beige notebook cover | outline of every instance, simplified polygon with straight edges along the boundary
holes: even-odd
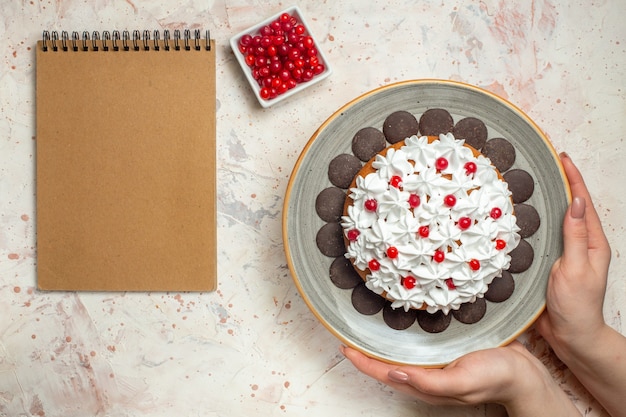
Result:
[[[214,41],[196,32],[183,35],[154,32],[86,34],[70,36],[45,33],[36,50],[36,210],[38,287],[43,290],[138,291],[212,291],[216,286],[215,55]]]

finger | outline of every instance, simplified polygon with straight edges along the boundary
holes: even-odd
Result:
[[[354,366],[361,372],[380,381],[384,381],[387,379],[387,375],[389,371],[397,367],[380,361],[373,360],[357,350],[347,347],[343,347],[342,352],[347,359],[351,361]]]
[[[376,360],[368,357],[362,353],[352,348],[342,346],[341,351],[344,355],[354,366],[357,370],[366,375],[394,388],[399,391],[425,401],[429,401],[430,399],[422,395],[409,385],[404,382],[395,381],[388,376],[390,372],[397,368],[397,365],[393,365]]]
[[[586,221],[585,222],[586,201],[583,197],[575,196],[565,215],[563,222],[563,251],[561,265],[569,270],[582,270],[589,264],[589,239]]]
[[[582,175],[569,156],[565,153],[561,153],[561,161],[570,186],[573,198],[579,197],[585,199],[585,219],[588,231],[589,248],[592,249],[606,250],[608,245],[599,216],[595,208],[591,197]]]

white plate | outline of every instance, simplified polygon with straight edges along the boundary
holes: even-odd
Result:
[[[533,323],[545,308],[545,294],[550,268],[562,251],[561,222],[570,200],[570,191],[557,154],[544,134],[522,111],[496,95],[470,85],[442,80],[415,80],[393,84],[371,91],[343,106],[324,123],[308,142],[294,167],[286,193],[283,215],[283,237],[289,268],[300,294],[315,316],[343,343],[357,349],[370,356],[387,362],[440,367],[469,352],[508,344]],[[332,185],[327,176],[328,164],[338,154],[351,152],[351,139],[359,129],[370,126],[381,130],[385,118],[394,111],[407,110],[418,118],[428,108],[445,108],[453,116],[455,123],[462,118],[472,116],[481,119],[488,127],[488,138],[504,137],[516,147],[516,162],[512,168],[524,169],[534,177],[535,189],[528,203],[535,207],[541,216],[541,225],[538,231],[527,239],[534,249],[535,257],[532,266],[526,272],[514,274],[516,285],[513,295],[503,303],[487,303],[487,313],[478,323],[467,325],[454,320],[445,331],[435,334],[424,332],[417,323],[405,330],[394,330],[385,324],[380,313],[373,316],[362,315],[351,305],[351,290],[338,289],[329,279],[329,267],[333,260],[320,253],[315,242],[317,232],[324,224],[315,211],[315,200],[319,192]]]

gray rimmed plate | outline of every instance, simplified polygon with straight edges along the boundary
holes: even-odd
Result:
[[[550,268],[562,252],[561,222],[570,200],[570,191],[557,154],[549,141],[533,121],[514,105],[491,93],[467,84],[441,80],[412,80],[381,87],[363,95],[346,104],[325,121],[309,140],[296,163],[287,188],[283,214],[283,237],[288,264],[295,283],[304,301],[325,327],[344,343],[370,356],[386,362],[434,367],[440,367],[469,352],[508,344],[529,327],[545,308],[545,293]],[[403,110],[413,113],[417,118],[429,108],[445,108],[456,121],[469,116],[481,119],[488,128],[488,138],[504,137],[516,147],[515,168],[524,169],[534,177],[535,190],[528,203],[536,208],[541,217],[541,225],[538,231],[527,239],[534,249],[535,259],[529,270],[515,275],[516,288],[512,296],[503,303],[488,303],[486,314],[479,322],[469,325],[454,320],[444,332],[434,334],[423,331],[416,323],[406,330],[394,330],[383,321],[382,314],[370,316],[357,312],[351,304],[351,291],[337,288],[329,279],[329,267],[333,260],[320,252],[316,245],[316,233],[324,224],[315,211],[315,200],[320,191],[332,185],[327,176],[329,162],[340,153],[351,153],[352,138],[360,128],[373,127],[381,130],[385,118],[394,111]]]

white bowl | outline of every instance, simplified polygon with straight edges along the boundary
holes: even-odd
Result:
[[[241,32],[230,38],[230,45],[236,58],[240,65],[251,87],[261,106],[268,107],[288,98],[328,77],[332,72],[330,65],[304,18],[300,9],[296,6],[292,6]],[[312,37],[318,52],[318,57],[320,61],[325,67],[324,71],[314,76],[311,80],[304,82],[299,82],[296,86],[273,98],[269,99],[265,99],[260,95],[261,88],[253,76],[251,68],[246,63],[245,58],[239,49],[239,42],[242,36],[247,34],[252,35],[258,34],[259,30],[264,26],[279,18],[283,13],[287,13],[293,16],[303,25],[306,30],[306,34]]]

